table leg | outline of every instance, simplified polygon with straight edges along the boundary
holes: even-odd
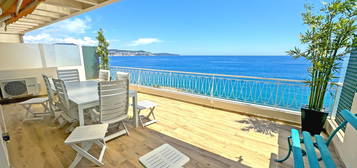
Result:
[[[137,107],[137,95],[136,95],[132,97],[133,105],[133,111],[134,123],[134,127],[138,127],[139,123],[138,125],[139,119],[139,117]]]
[[[84,122],[84,110],[82,106],[80,105],[78,105],[78,114],[79,124],[80,126],[84,126],[85,125]]]

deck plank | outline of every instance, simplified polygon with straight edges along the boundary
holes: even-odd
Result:
[[[290,129],[294,127],[281,123],[211,108],[146,94],[138,94],[139,101],[145,100],[149,100],[158,104],[155,110],[156,118],[160,121],[145,128],[134,128],[129,125],[130,136],[123,136],[108,142],[108,148],[104,157],[104,167],[142,167],[138,160],[139,157],[149,152],[162,144],[167,143],[173,146],[180,151],[190,157],[190,160],[185,167],[225,168],[238,167],[292,167],[292,158],[283,163],[277,163],[272,160],[278,157],[283,157],[287,152],[287,144],[286,139],[290,134]],[[21,106],[14,104],[4,105],[5,115],[9,131],[11,136],[11,140],[8,145],[11,162],[14,167],[68,167],[76,155],[73,150],[68,146],[63,143],[68,135],[64,133],[64,129],[59,129],[57,124],[54,123],[52,118],[48,118],[43,121],[32,121],[22,122],[25,111]],[[84,159],[79,163],[79,167],[95,167],[95,165]],[[338,160],[333,152],[333,155],[338,167],[343,167]],[[89,152],[98,153],[95,147]],[[149,111],[143,111],[142,114],[147,114]],[[35,105],[35,109],[39,107]]]

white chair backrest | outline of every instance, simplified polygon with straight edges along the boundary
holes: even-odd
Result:
[[[70,107],[70,103],[69,101],[67,92],[66,87],[63,80],[59,79],[52,79],[57,92],[57,93],[59,100],[59,105],[60,109],[67,113],[69,113]]]
[[[80,81],[79,74],[78,70],[76,69],[68,69],[66,70],[57,70],[57,75],[59,80],[60,79],[66,82],[78,82]]]
[[[99,72],[99,81],[110,81],[110,71],[108,70],[104,70],[100,69]]]
[[[51,86],[50,80],[49,77],[43,74],[42,75],[42,76],[44,80],[46,88],[48,95],[49,100],[52,104],[54,101],[54,96],[55,94]]]
[[[124,80],[108,81],[102,81],[98,83],[98,93],[100,101],[100,122],[103,123],[113,121],[117,122],[118,121],[128,114],[129,92],[129,84],[128,79],[122,79]],[[115,120],[118,119],[117,121]]]
[[[116,72],[116,80],[126,79],[130,80],[129,75],[129,73],[125,72]]]

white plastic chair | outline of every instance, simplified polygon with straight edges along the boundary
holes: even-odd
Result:
[[[71,132],[77,124],[77,117],[75,117],[77,109],[75,105],[70,103],[65,85],[63,80],[57,79],[52,79],[55,86],[59,101],[58,105],[60,110],[62,111],[58,117],[59,122],[61,125],[62,128],[67,122],[72,124],[67,128],[66,132]],[[63,120],[61,123],[60,119],[64,119]]]
[[[128,119],[128,105],[129,97],[128,80],[122,79],[124,80],[110,81],[102,81],[98,83],[99,106],[99,112],[95,109],[93,109],[93,112],[96,117],[96,119],[100,124],[106,123],[111,125],[118,124],[118,131],[109,135],[105,137],[106,142],[107,141],[122,135],[127,134],[129,135],[129,132],[126,126],[124,120]],[[120,122],[124,126],[124,130],[119,131]]]
[[[110,71],[108,70],[104,70],[100,69],[99,72],[99,81],[110,81]]]
[[[125,72],[116,72],[116,80],[126,79],[130,81],[129,73]]]
[[[64,70],[57,70],[57,77],[65,82],[79,82],[80,80],[79,73],[77,69],[68,69]]]
[[[50,112],[51,110],[52,116],[55,116],[55,111],[57,110],[55,98],[55,91],[52,89],[50,79],[47,75],[42,74],[42,76],[44,80],[48,96],[49,103],[48,101],[49,107]]]

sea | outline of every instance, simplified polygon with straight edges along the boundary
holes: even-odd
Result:
[[[310,65],[308,61],[303,58],[296,59],[289,56],[112,56],[110,59],[110,66],[119,66],[143,68],[179,71],[196,72],[205,73],[224,74],[245,76],[249,76],[269,78],[296,79],[294,80],[305,80],[309,78],[308,72],[307,70]]]
[[[303,106],[307,104],[310,90],[306,84],[302,82],[296,82],[276,81],[261,79],[257,80],[248,78],[244,79],[232,78],[193,77],[188,75],[168,75],[168,73],[152,73],[143,71],[131,70],[125,68],[116,70],[129,72],[131,76],[131,83],[154,87],[174,88],[189,93],[225,99],[262,105],[287,109],[297,111]],[[273,78],[305,81],[309,79],[308,69],[310,66],[310,62],[303,58],[296,59],[289,56],[193,56],[114,56],[110,57],[110,66],[130,67],[151,69],[192,72],[245,76],[267,78]],[[335,89],[331,89],[325,96],[325,108],[331,110],[334,99]]]

